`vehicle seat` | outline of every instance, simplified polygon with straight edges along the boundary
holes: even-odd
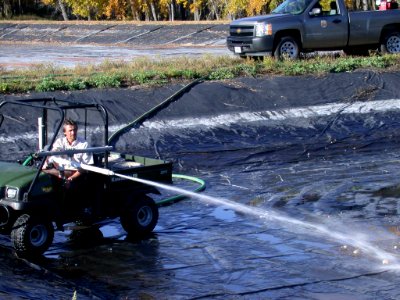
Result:
[[[93,155],[93,160],[94,166],[101,167],[103,167],[103,159],[104,155],[103,153],[99,154],[95,153]]]
[[[332,1],[331,3],[330,1],[330,13],[328,14],[333,15],[334,15],[338,14],[337,9],[337,5],[336,1]]]

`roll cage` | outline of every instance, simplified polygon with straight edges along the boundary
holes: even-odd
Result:
[[[57,100],[54,98],[39,98],[41,99],[7,100],[0,103],[0,128],[3,124],[4,118],[2,110],[6,105],[16,105],[41,110],[41,120],[39,124],[39,138],[40,142],[38,151],[31,153],[21,164],[26,166],[31,164],[34,159],[40,159],[36,165],[37,171],[25,196],[29,196],[39,177],[47,157],[54,155],[72,155],[75,153],[87,153],[100,154],[104,160],[104,167],[108,168],[108,155],[113,147],[108,144],[108,113],[104,106],[97,104],[89,104],[64,100]],[[96,111],[100,114],[103,122],[103,147],[91,147],[86,149],[57,151],[49,151],[52,147],[63,126],[63,122],[68,112],[73,110],[80,110],[84,112],[84,118],[83,122],[84,128],[84,138],[87,139],[88,115],[88,110]],[[50,138],[48,135],[48,115],[49,111],[53,111],[59,114],[59,118],[56,122],[54,133]]]

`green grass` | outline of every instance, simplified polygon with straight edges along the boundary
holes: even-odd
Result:
[[[327,56],[302,59],[295,61],[286,60],[281,61],[270,58],[266,58],[262,61],[247,60],[225,56],[221,57],[205,56],[198,58],[182,58],[158,60],[152,60],[143,58],[134,60],[130,62],[111,62],[107,61],[99,65],[80,66],[73,68],[63,68],[50,65],[38,65],[24,70],[10,70],[0,69],[0,93],[4,94],[11,93],[23,93],[33,91],[80,90],[92,88],[115,88],[142,85],[158,85],[172,82],[194,80],[200,78],[207,80],[225,80],[243,76],[260,77],[268,75],[281,75],[288,76],[311,75],[319,76],[330,73],[349,72],[359,69],[372,69],[380,71],[400,71],[400,55],[387,55],[381,56],[373,55],[369,57],[351,57],[341,56],[337,57]]]

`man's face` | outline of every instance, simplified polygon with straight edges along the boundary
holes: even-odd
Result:
[[[72,144],[76,139],[77,135],[77,127],[72,125],[65,125],[64,128],[64,133],[67,139],[68,143]]]

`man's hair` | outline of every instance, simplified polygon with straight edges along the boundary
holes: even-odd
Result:
[[[65,132],[65,126],[68,126],[66,125],[74,126],[77,130],[78,126],[77,123],[71,119],[68,118],[64,120],[63,125],[63,129]]]

